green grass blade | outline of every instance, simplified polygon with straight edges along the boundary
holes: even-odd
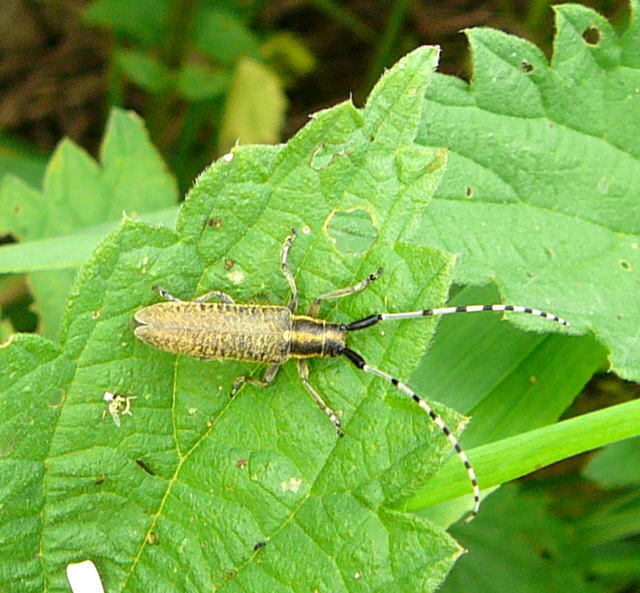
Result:
[[[80,232],[38,240],[28,241],[7,245],[0,248],[0,273],[27,273],[37,271],[46,271],[70,268],[76,268],[84,264],[100,241],[117,226],[118,221],[113,221],[92,226]],[[170,227],[174,226],[178,211],[177,206],[150,213],[140,215],[135,218],[152,224],[158,224]]]
[[[550,464],[604,445],[640,434],[640,400],[635,400],[548,426],[494,442],[468,451],[477,473],[481,488],[489,488],[523,476]],[[446,461],[438,474],[428,482],[426,487],[401,505],[402,510],[414,510],[430,506],[469,493],[468,478],[457,456],[452,456]]]

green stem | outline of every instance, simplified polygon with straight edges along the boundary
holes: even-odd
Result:
[[[364,84],[360,91],[360,96],[363,97],[367,95],[378,79],[386,66],[392,61],[392,49],[398,37],[405,20],[405,16],[410,4],[409,0],[396,0],[393,5],[389,16],[387,20],[387,25],[377,46],[366,76],[364,80]]]
[[[177,75],[186,59],[191,37],[192,22],[196,6],[196,0],[174,0],[171,5],[166,39],[160,48],[159,55],[160,60],[169,72],[169,83],[167,88],[161,93],[154,96],[149,110],[148,125],[155,142],[160,148],[162,152],[166,153],[169,141],[167,131],[173,124],[173,109],[177,98],[176,81]]]
[[[364,41],[371,42],[376,38],[376,34],[374,30],[362,21],[352,12],[333,0],[311,0],[311,3],[318,9],[331,17],[342,25],[346,29]]]
[[[601,446],[640,434],[640,399],[638,399],[504,439],[467,451],[478,475],[479,484],[483,488],[493,487],[528,474],[550,464]],[[411,511],[427,507],[467,494],[470,490],[467,474],[458,457],[453,454],[443,465],[440,471],[426,485],[423,489],[400,505],[402,510]]]
[[[539,38],[545,27],[544,26],[548,19],[549,15],[548,11],[551,4],[551,0],[533,0],[530,5],[526,17],[526,27]]]

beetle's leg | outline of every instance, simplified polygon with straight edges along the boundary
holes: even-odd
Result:
[[[321,301],[340,298],[362,291],[373,282],[379,278],[383,271],[381,267],[376,272],[369,275],[363,280],[352,286],[337,290],[318,296],[311,305],[308,314],[312,317],[317,317],[321,305]]]
[[[305,388],[319,407],[322,409],[331,421],[335,428],[339,437],[345,436],[342,430],[340,421],[331,408],[327,405],[323,399],[311,385],[308,380],[308,364],[306,359],[298,359],[297,362],[298,371],[302,382]]]
[[[262,378],[260,379],[245,375],[239,377],[234,381],[232,389],[230,393],[230,397],[234,397],[245,383],[260,387],[265,387],[273,381],[279,370],[281,365],[277,364],[269,364]]]
[[[205,302],[214,298],[218,298],[222,302],[228,304],[234,304],[233,298],[225,292],[214,290],[194,299],[193,302]],[[165,300],[175,302],[186,302],[181,299],[175,297],[163,288],[158,286],[154,286],[153,289],[159,292],[159,293]]]
[[[215,298],[219,299],[221,303],[230,304],[234,304],[235,302],[231,296],[224,292],[216,290],[214,290],[194,299],[194,302],[205,302]]]
[[[291,296],[288,305],[288,307],[293,314],[296,311],[298,302],[298,295],[296,283],[288,265],[288,259],[289,251],[293,242],[297,238],[297,233],[296,229],[292,229],[291,234],[285,239],[281,253],[281,269],[291,289]]]
[[[158,292],[162,298],[163,298],[168,301],[177,302],[183,302],[182,299],[177,298],[172,295],[167,291],[161,287],[156,285],[152,287],[152,289]]]

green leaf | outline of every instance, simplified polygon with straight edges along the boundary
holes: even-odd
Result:
[[[579,522],[581,539],[597,548],[597,553],[604,552],[609,554],[621,544],[627,542],[633,545],[636,549],[635,558],[636,576],[638,572],[640,545],[637,540],[640,533],[640,489],[636,488],[610,497]],[[599,561],[598,572],[613,574],[616,570],[625,571],[624,565],[616,566],[611,559],[598,555]]]
[[[38,271],[64,270],[66,268],[77,268],[87,261],[95,248],[104,237],[116,228],[119,222],[112,221],[89,226],[76,232],[65,235],[6,245],[0,248],[0,273],[27,273]],[[143,214],[131,213],[124,212],[123,218],[129,218],[166,226],[174,226],[178,211],[176,206]]]
[[[115,110],[111,115],[100,151],[100,165],[70,140],[64,140],[57,148],[47,168],[42,191],[34,189],[15,176],[7,175],[0,184],[0,232],[12,234],[18,239],[38,248],[37,241],[66,235],[106,221],[117,222],[126,211],[133,214],[165,207],[175,202],[176,186],[160,157],[151,144],[140,120],[133,114]],[[43,330],[46,335],[56,336],[68,293],[75,276],[75,270],[32,273],[29,279],[36,302],[35,306],[41,316]],[[66,244],[66,254],[74,253],[77,244]],[[29,257],[27,251],[18,253],[22,258]]]
[[[256,143],[278,143],[287,103],[280,81],[268,67],[250,58],[242,58],[237,62],[232,82],[227,97],[220,133],[218,151],[221,155],[229,150],[237,143],[243,144]]]
[[[607,488],[612,488],[636,485],[640,485],[640,439],[636,438],[612,444],[606,447],[591,459],[584,473],[590,479]]]
[[[245,27],[238,16],[233,14],[228,10],[222,10],[203,8],[194,23],[193,40],[194,45],[205,55],[222,65],[233,66],[241,57],[251,57],[257,60],[260,56],[259,43],[251,31]]]
[[[546,509],[541,497],[523,493],[515,486],[507,486],[491,497],[484,506],[482,515],[470,525],[461,526],[453,530],[456,535],[470,551],[458,563],[441,589],[442,593],[464,592],[469,593],[510,593],[516,590],[520,593],[556,593],[560,591],[571,591],[577,593],[594,593],[606,590],[592,582],[591,568],[588,561],[590,551],[585,544],[577,535],[573,526],[555,517]]]
[[[45,579],[40,547],[46,519],[44,514],[46,499],[44,483],[51,446],[65,401],[68,386],[73,377],[75,364],[61,355],[60,349],[39,336],[15,334],[12,338],[10,344],[0,348],[0,522],[0,544],[4,552],[0,560],[0,581],[7,590],[43,591]]]
[[[16,444],[0,461],[0,484],[16,484],[1,491],[0,535],[25,520],[24,537],[13,540],[12,554],[0,558],[1,581],[24,591],[67,591],[63,568],[69,562],[90,557],[101,572],[107,591],[299,591],[434,591],[461,551],[454,540],[425,519],[393,510],[392,506],[431,476],[451,446],[427,415],[395,389],[342,360],[311,360],[311,382],[342,417],[346,436],[340,440],[323,413],[308,398],[292,365],[287,365],[267,390],[247,386],[232,400],[227,393],[234,379],[245,371],[258,372],[255,365],[232,362],[203,362],[155,350],[133,338],[134,311],[159,299],[150,288],[157,284],[186,299],[215,288],[229,292],[240,302],[287,303],[289,288],[279,271],[279,251],[292,226],[301,231],[289,255],[305,309],[316,295],[358,281],[382,265],[387,272],[365,292],[324,306],[323,314],[333,320],[357,319],[385,307],[386,299],[399,311],[444,302],[451,275],[452,258],[436,250],[407,244],[403,240],[428,202],[442,174],[444,153],[413,144],[425,88],[436,62],[436,50],[425,48],[414,51],[384,76],[361,111],[348,102],[319,114],[284,147],[252,146],[237,148],[201,175],[181,210],[175,231],[127,220],[100,245],[78,276],[61,330],[62,352],[41,337],[18,338],[0,350],[0,427]],[[422,355],[433,328],[432,319],[355,335],[351,345],[373,364],[401,377],[408,375]],[[356,219],[354,226],[376,227],[375,242],[362,254],[339,250],[324,226],[336,211],[368,211],[371,220]],[[132,398],[132,416],[122,415],[120,428],[103,416],[105,391]],[[438,410],[455,431],[464,423],[460,416],[439,406]],[[35,451],[25,445],[38,439]],[[42,437],[40,423],[49,427]]]
[[[630,29],[620,40],[606,20],[587,8],[574,5],[557,6],[557,32],[551,65],[537,48],[523,40],[493,30],[481,29],[468,30],[475,71],[469,86],[457,78],[437,75],[429,88],[418,141],[427,146],[449,146],[451,153],[446,175],[414,239],[415,243],[434,245],[459,255],[454,279],[461,284],[484,284],[495,279],[503,302],[521,303],[549,310],[568,319],[577,333],[592,331],[607,348],[613,370],[628,379],[640,379],[640,335],[640,220],[638,216],[640,111],[638,50],[638,5],[635,1]],[[521,317],[514,321],[523,327],[541,329],[540,320]],[[591,26],[598,30],[600,41],[594,45],[582,37]]]
[[[295,34],[285,31],[280,31],[269,36],[261,46],[260,53],[263,58],[277,73],[287,86],[313,71],[317,66],[316,59],[302,38]]]
[[[193,62],[185,64],[180,71],[176,82],[178,90],[183,97],[190,101],[199,101],[206,100],[222,96],[227,90],[230,84],[230,76],[226,73],[221,73],[216,71],[207,65]]]
[[[157,57],[151,55],[145,51],[129,49],[117,49],[115,56],[116,62],[118,66],[126,75],[130,79],[139,86],[151,94],[158,94],[164,91],[170,85],[170,76],[168,70]]]
[[[170,0],[137,0],[133,2],[124,2],[120,0],[96,0],[89,5],[84,14],[84,18],[90,23],[111,27],[118,34],[131,37],[146,46],[158,44],[166,36],[168,16],[171,4]]]
[[[590,378],[604,363],[606,352],[592,336],[572,336],[561,334],[545,334],[522,331],[496,314],[470,315],[447,316],[440,321],[434,340],[419,367],[412,375],[412,385],[430,398],[443,403],[472,416],[473,420],[462,438],[464,444],[469,447],[510,436],[555,422],[568,407]],[[448,302],[449,306],[499,302],[499,296],[493,287],[464,287]]]
[[[477,461],[471,448],[553,423],[560,417],[593,374],[601,368],[606,355],[603,347],[591,336],[576,336],[524,332],[495,314],[444,316],[440,322],[433,341],[419,366],[411,377],[410,384],[423,396],[442,403],[471,416],[472,420],[460,439],[475,466]],[[421,513],[442,525],[448,525],[457,520],[462,509],[468,508],[470,498],[468,480],[455,454],[451,469],[459,480],[461,498]],[[490,287],[464,287],[448,302],[450,306],[498,302],[497,289]],[[490,473],[479,480],[480,487],[487,493],[494,474]],[[510,474],[512,479],[521,475],[515,471]],[[433,485],[429,481],[424,488],[429,491]],[[527,473],[531,469],[527,466],[521,470]],[[424,506],[421,498],[418,506]]]
[[[7,174],[11,174],[16,176],[31,184],[37,184],[41,183],[45,168],[46,162],[45,157],[26,145],[16,140],[5,133],[0,132],[0,178]]]

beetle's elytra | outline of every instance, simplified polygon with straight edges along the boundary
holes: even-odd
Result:
[[[136,324],[135,335],[141,340],[159,349],[203,359],[231,359],[282,364],[290,358],[305,358],[315,356],[338,356],[346,346],[347,329],[344,325],[294,314],[286,307],[220,303],[164,301],[140,310],[135,317]]]
[[[349,332],[367,328],[383,321],[408,319],[436,315],[485,311],[513,311],[535,315],[569,326],[565,320],[553,314],[526,307],[499,304],[439,308],[397,313],[377,313],[348,324],[332,322],[318,318],[321,301],[340,298],[363,290],[380,276],[382,268],[355,285],[321,295],[313,301],[307,315],[297,315],[297,286],[288,265],[288,254],[296,235],[295,228],[284,242],[281,254],[281,268],[291,288],[291,296],[288,306],[266,306],[235,303],[230,295],[220,291],[212,291],[192,301],[183,301],[171,295],[162,288],[157,289],[166,300],[143,308],[135,314],[135,336],[155,348],[169,352],[204,359],[230,359],[269,363],[261,380],[241,376],[235,381],[231,393],[232,397],[245,382],[265,386],[274,379],[281,365],[292,358],[296,358],[300,378],[307,391],[332,422],[339,436],[344,435],[340,420],[309,382],[307,359],[313,357],[335,357],[344,354],[357,368],[386,380],[415,401],[443,432],[462,461],[466,469],[473,489],[474,503],[469,520],[477,514],[480,502],[480,491],[474,470],[459,442],[440,416],[417,394],[405,384],[387,373],[368,364],[362,356],[349,348],[347,342]],[[206,302],[214,298],[220,301],[216,303]]]

